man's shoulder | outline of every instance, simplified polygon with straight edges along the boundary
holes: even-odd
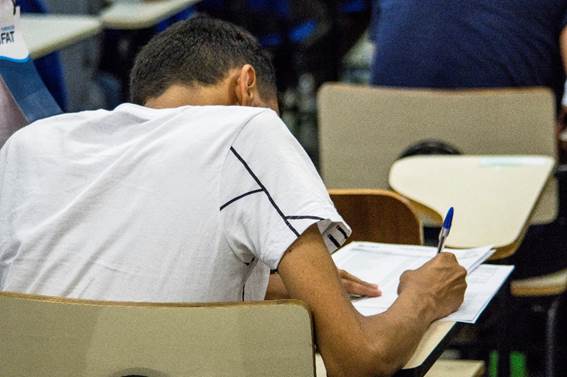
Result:
[[[104,128],[110,134],[124,128],[137,129],[139,133],[144,131],[145,127],[138,126],[145,123],[166,123],[171,127],[178,129],[186,129],[190,133],[201,125],[203,129],[208,129],[212,132],[218,128],[230,133],[237,132],[261,114],[265,114],[261,119],[278,119],[277,115],[272,110],[265,108],[238,106],[187,106],[164,109],[154,109],[129,103],[125,103],[112,110],[93,110],[61,114],[38,120],[22,128],[13,134],[7,142],[12,146],[23,146],[30,142],[37,144],[38,140],[57,140],[68,137],[71,132],[75,138],[94,127],[100,129]]]
[[[190,116],[193,116],[201,114],[207,117],[229,120],[242,121],[247,122],[261,114],[273,114],[277,116],[271,109],[260,107],[237,106],[215,105],[209,105],[205,106],[186,106],[175,109],[176,112],[185,113]]]
[[[55,136],[57,133],[57,129],[66,129],[79,122],[80,121],[84,121],[96,114],[100,114],[100,112],[107,112],[104,110],[96,110],[94,111],[88,111],[73,113],[64,113],[41,119],[35,121],[30,124],[25,126],[14,132],[6,142],[6,145],[19,146],[26,144],[26,142],[40,143],[45,138],[49,138]]]
[[[172,108],[157,109],[126,103],[113,110],[111,116],[119,117],[124,115],[131,116],[142,121],[148,120],[153,122],[166,123],[170,126],[174,127],[178,126],[192,130],[196,127],[202,126],[212,131],[216,125],[227,131],[232,128],[238,129],[245,125],[258,116],[264,114],[269,117],[278,118],[277,114],[268,108],[240,106],[212,105],[190,105]],[[187,128],[186,125],[190,125],[193,127]]]
[[[240,106],[221,106],[189,106],[173,109],[175,112],[175,123],[181,126],[188,132],[193,132],[197,129],[207,133],[216,133],[231,134],[235,136],[240,135],[242,130],[261,127],[267,131],[270,125],[280,126],[281,120],[278,115],[272,110],[268,108]],[[188,125],[192,127],[185,127]]]

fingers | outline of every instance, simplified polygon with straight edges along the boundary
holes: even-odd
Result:
[[[454,283],[461,283],[466,285],[465,279],[467,275],[467,270],[462,266],[458,263],[455,254],[442,252],[435,258],[439,264],[441,268],[445,270],[451,276],[450,280]]]
[[[459,264],[455,256],[451,253],[440,253],[438,256],[440,262],[440,266],[445,272],[445,282],[449,290],[446,295],[448,301],[447,314],[456,311],[461,306],[464,301],[464,294],[466,290],[467,284],[466,282],[467,270]],[[452,300],[452,305],[449,304]]]
[[[398,293],[401,294],[406,290],[410,290],[414,292],[418,292],[420,296],[432,298],[435,303],[435,318],[441,318],[455,311],[462,305],[466,288],[466,279],[467,271],[458,262],[454,254],[442,252],[437,255],[418,269],[405,271],[400,277],[400,282],[398,286]]]
[[[458,264],[456,257],[453,253],[445,252],[440,252],[430,261],[435,261],[445,263],[453,263]]]
[[[358,283],[362,285],[371,286],[375,286],[375,284],[370,283],[363,280],[355,276],[344,270],[339,270],[339,274],[342,280],[343,279],[344,279]]]
[[[379,289],[377,285],[373,285],[369,286],[365,285],[345,279],[342,279],[343,286],[344,286],[346,291],[351,295],[364,296],[372,297],[376,297],[380,296],[382,292]]]
[[[339,270],[339,274],[341,278],[342,283],[348,293],[352,295],[368,296],[373,297],[381,296],[381,292],[376,284],[374,284],[364,281],[349,273],[343,270]]]
[[[459,264],[457,259],[454,254],[445,252],[440,252],[436,257],[429,261],[434,264],[441,265],[441,267],[446,268],[453,270],[456,274],[455,276],[460,279],[464,279],[467,275],[467,271],[464,267]]]

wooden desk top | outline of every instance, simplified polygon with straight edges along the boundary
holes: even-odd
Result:
[[[465,248],[492,244],[497,250],[492,259],[499,259],[512,255],[521,241],[531,215],[540,195],[554,168],[554,159],[546,156],[414,156],[396,161],[390,170],[389,183],[394,190],[416,203],[418,211],[440,224],[443,216],[451,205],[455,208],[453,227],[446,243],[447,247]]]
[[[62,49],[70,45],[95,35],[100,32],[102,27],[100,22],[96,17],[68,15],[38,15],[24,14],[21,19],[22,33],[33,60],[55,51]]]
[[[479,377],[484,376],[485,367],[484,365],[484,361],[476,360],[453,360],[439,359],[425,376],[426,377]]]
[[[133,0],[127,1],[115,1],[111,5],[102,11],[101,18],[105,28],[123,30],[132,30],[148,28],[181,11],[199,2],[201,0],[155,0],[137,1]]]
[[[437,321],[432,324],[424,335],[414,353],[403,369],[396,374],[397,377],[408,376],[423,376],[431,366],[438,358],[444,350],[446,344],[449,340],[449,335],[453,333],[459,326],[455,322],[449,321]]]
[[[450,335],[460,327],[455,322],[449,321],[437,321],[432,324],[424,335],[410,360],[406,364],[402,370],[395,374],[396,377],[421,377],[425,375],[431,366],[438,358],[444,349],[446,343],[449,341]],[[317,352],[316,357],[316,377],[326,377],[327,373],[321,356]]]

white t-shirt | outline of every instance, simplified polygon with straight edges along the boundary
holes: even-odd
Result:
[[[343,243],[350,231],[336,211],[319,176],[305,152],[273,111],[259,108],[219,106],[193,106],[158,110],[125,103],[112,111],[102,110],[60,115],[36,122],[15,133],[0,151],[0,290],[94,299],[148,301],[239,301],[243,299],[262,300],[265,293],[270,269],[276,269],[284,252],[308,226],[316,222],[330,250]]]

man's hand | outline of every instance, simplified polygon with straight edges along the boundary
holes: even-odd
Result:
[[[464,299],[464,295],[467,285],[465,279],[467,274],[466,269],[458,264],[456,258],[453,254],[442,252],[419,268],[415,270],[409,270],[403,273],[400,279],[400,283],[398,289],[399,294],[406,291],[415,293],[430,302],[430,313],[432,316],[432,320],[438,319],[446,316],[457,310],[461,305]]]
[[[377,285],[364,281],[349,273],[343,270],[339,270],[339,275],[341,279],[341,282],[346,292],[350,295],[375,297],[381,296],[381,292]],[[265,299],[269,300],[290,298],[289,297],[288,293],[278,273],[272,273],[270,278]]]
[[[342,284],[346,291],[350,295],[376,297],[380,296],[382,293],[377,285],[362,280],[344,270],[339,270],[339,275],[341,279]]]
[[[312,312],[317,346],[324,360],[328,374],[335,376],[391,376],[407,362],[432,321],[454,310],[462,303],[465,286],[465,271],[457,264],[454,256],[443,253],[417,270],[404,273],[401,280],[399,297],[385,313],[366,317],[357,312],[345,295],[344,281],[330,256],[317,226],[315,225],[308,228],[290,247],[281,259],[278,270],[290,296],[305,302]]]

